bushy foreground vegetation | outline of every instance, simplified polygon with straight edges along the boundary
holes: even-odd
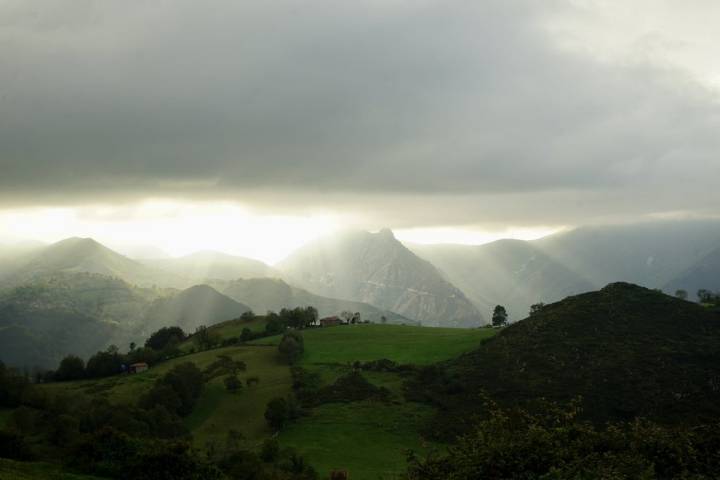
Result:
[[[663,426],[641,419],[598,426],[579,419],[578,401],[563,408],[547,402],[539,402],[535,414],[521,408],[503,409],[491,404],[486,407],[487,416],[476,424],[444,453],[440,453],[421,458],[411,454],[408,480],[527,479],[560,480],[590,479],[629,480],[678,479],[708,480],[716,478],[720,468],[720,423],[693,428]]]

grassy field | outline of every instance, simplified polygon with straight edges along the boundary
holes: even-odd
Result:
[[[369,381],[391,391],[391,401],[386,403],[364,402],[327,404],[314,409],[311,416],[302,418],[281,432],[279,439],[282,445],[296,448],[320,472],[320,478],[326,478],[333,469],[347,470],[353,480],[391,479],[406,468],[407,450],[425,453],[432,449],[443,449],[442,445],[431,444],[423,440],[418,433],[420,427],[433,412],[428,406],[404,401],[402,394],[403,379],[399,374],[383,372],[362,372]],[[491,329],[443,329],[387,325],[351,325],[303,331],[305,350],[301,363],[303,367],[320,374],[324,383],[331,383],[338,377],[350,371],[348,364],[356,360],[367,361],[388,358],[399,363],[426,364],[449,359],[478,347],[482,341],[497,333]],[[270,337],[256,342],[276,344],[280,337]]]
[[[281,446],[295,448],[326,478],[332,469],[349,470],[352,480],[376,480],[381,477],[387,479],[404,470],[407,449],[422,452],[443,446],[426,443],[418,433],[420,427],[432,414],[430,407],[405,401],[402,393],[403,377],[396,373],[362,372],[369,381],[391,391],[389,402],[363,402],[326,404],[313,409],[310,414],[289,425],[279,436]],[[255,341],[250,345],[229,347],[191,354],[165,362],[144,373],[92,380],[48,384],[41,386],[51,392],[101,396],[118,405],[132,403],[161,376],[177,364],[190,361],[203,370],[221,354],[247,363],[247,371],[239,375],[242,380],[258,375],[260,383],[234,394],[227,392],[220,377],[208,383],[194,411],[185,421],[193,436],[195,446],[201,449],[222,444],[230,431],[240,432],[247,448],[255,448],[272,433],[265,423],[264,412],[269,399],[290,395],[292,383],[288,366],[281,362],[276,347],[280,337],[270,337]],[[351,325],[304,330],[305,351],[301,366],[320,374],[324,383],[331,383],[338,377],[350,371],[350,364],[355,361],[368,361],[386,358],[400,363],[422,365],[450,359],[475,348],[497,332],[491,329],[447,329],[389,325]],[[252,322],[230,321],[212,328],[224,338],[239,336],[243,328],[262,329],[265,321],[260,318]]]
[[[320,472],[320,478],[327,478],[333,469],[348,471],[352,480],[365,480],[390,479],[406,469],[406,451],[411,450],[417,452],[425,452],[434,446],[423,442],[417,432],[417,427],[432,414],[432,408],[420,404],[356,402],[347,404],[327,404],[313,410],[312,416],[303,418],[284,429],[279,438],[281,445],[295,447]]]
[[[467,329],[437,328],[391,325],[363,324],[311,329],[303,331],[305,346],[303,364],[345,363],[355,361],[367,361],[385,358],[401,363],[424,365],[450,359],[477,347],[483,339],[489,338],[497,332],[493,329]],[[277,344],[281,337],[277,336],[255,340],[257,344]]]
[[[0,458],[0,480],[100,480],[95,477],[65,473],[56,465],[33,462],[18,462]]]
[[[112,403],[120,405],[135,403],[140,395],[152,386],[155,381],[177,364],[190,361],[203,370],[220,355],[227,355],[236,360],[243,360],[247,365],[247,371],[237,375],[243,381],[252,376],[259,376],[260,382],[235,394],[228,393],[222,384],[222,378],[216,378],[207,384],[193,413],[185,420],[193,435],[196,447],[205,447],[209,441],[225,441],[229,430],[239,431],[253,446],[272,433],[265,424],[264,415],[265,406],[271,398],[289,395],[291,388],[291,380],[288,366],[280,362],[276,348],[259,346],[242,346],[217,349],[180,357],[163,363],[141,374],[110,377],[106,379],[51,383],[42,386],[52,393],[65,393],[73,395],[93,395],[105,397]]]

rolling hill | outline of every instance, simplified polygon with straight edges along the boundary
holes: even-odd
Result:
[[[299,249],[278,266],[290,283],[297,285],[313,293],[329,297],[363,302],[419,321],[428,326],[477,326],[484,323],[484,318],[477,309],[465,296],[463,292],[446,280],[432,264],[418,257],[399,242],[389,230],[383,230],[378,233],[358,232],[348,232],[316,241]]]
[[[435,425],[440,432],[441,425],[462,426],[462,418],[479,409],[477,397],[483,391],[494,400],[506,405],[531,402],[541,398],[564,402],[581,396],[584,416],[598,422],[646,417],[664,423],[693,423],[716,419],[720,413],[720,318],[698,305],[631,284],[615,282],[598,291],[575,296],[547,306],[541,312],[507,328],[480,348],[447,363],[445,376],[436,377],[436,386],[419,385],[419,389],[444,408],[447,415],[454,414],[455,422],[445,416]],[[459,387],[453,390],[447,389],[448,382]]]
[[[76,273],[80,272],[93,273],[119,278],[127,282],[143,286],[159,285],[164,286],[185,286],[188,282],[168,273],[156,270],[121,255],[90,238],[83,238],[73,237],[61,241],[35,251],[26,257],[23,262],[16,263],[5,279],[5,284],[18,285],[27,283],[46,276],[61,273]]]
[[[173,296],[157,299],[150,305],[145,315],[143,330],[139,333],[147,335],[163,326],[179,326],[187,332],[191,332],[201,325],[209,326],[222,321],[239,317],[243,313],[250,311],[249,307],[230,298],[218,292],[208,285],[197,285],[182,291]]]
[[[71,353],[86,357],[112,344],[124,346],[133,341],[138,342],[160,327],[178,325],[191,332],[199,325],[209,325],[237,317],[249,308],[217,292],[209,286],[196,286],[185,290],[138,288],[115,277],[86,273],[66,273],[46,276],[24,285],[0,292],[0,360],[13,366],[37,366],[53,368],[63,356]]]
[[[388,323],[399,323],[412,324],[416,322],[390,311],[380,309],[365,303],[323,297],[289,285],[280,279],[256,279],[241,279],[228,282],[213,282],[212,285],[222,293],[249,306],[256,313],[263,314],[268,311],[279,311],[283,308],[290,308],[312,306],[318,309],[319,317],[338,315],[344,311],[359,312],[363,320],[368,320],[375,323],[381,323],[384,316]]]

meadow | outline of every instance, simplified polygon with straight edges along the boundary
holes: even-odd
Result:
[[[307,411],[306,415],[288,425],[278,436],[281,447],[294,447],[325,478],[334,469],[348,470],[353,480],[372,480],[391,477],[404,470],[408,450],[425,453],[432,449],[440,449],[444,446],[428,442],[419,435],[420,428],[435,412],[430,406],[405,401],[402,389],[404,378],[396,373],[367,371],[362,374],[373,384],[387,388],[390,392],[389,400],[324,404]],[[178,364],[189,361],[204,369],[222,355],[246,362],[248,369],[238,375],[244,384],[249,377],[258,377],[260,382],[234,393],[227,392],[220,377],[208,382],[194,410],[184,421],[192,433],[194,446],[202,451],[223,445],[231,432],[240,436],[243,447],[254,449],[275,433],[265,424],[264,413],[267,404],[272,398],[289,396],[293,390],[289,366],[282,360],[276,349],[280,336],[263,338],[245,345],[226,347],[188,354],[166,361],[140,374],[122,375],[101,379],[45,384],[42,388],[57,394],[103,396],[116,405],[132,404],[165,373]],[[356,361],[369,361],[387,358],[401,364],[425,365],[450,359],[476,348],[497,332],[492,329],[451,329],[388,325],[362,324],[303,330],[305,352],[299,365],[319,375],[325,385],[352,370],[351,364]],[[263,329],[263,318],[250,322],[235,320],[211,327],[223,339],[237,337],[246,326],[256,331]]]
[[[484,340],[493,336],[497,331],[489,328],[474,329],[437,328],[396,325],[359,324],[324,328],[316,328],[303,331],[305,350],[302,361],[303,365],[341,363],[387,359],[403,364],[426,365],[450,359],[475,348]],[[274,336],[260,339],[250,343],[276,345],[280,342],[281,336]]]

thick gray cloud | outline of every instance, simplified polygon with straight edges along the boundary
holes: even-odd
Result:
[[[365,210],[367,216],[392,225],[498,222],[564,224],[674,210],[717,213],[720,203],[715,184],[720,175],[720,108],[714,95],[685,72],[647,62],[619,63],[560,47],[545,25],[547,19],[572,7],[564,2],[379,0],[358,2],[280,0],[269,2],[167,0],[149,2],[0,0],[0,205],[133,199],[169,195],[191,198],[227,198],[279,209],[305,204]]]

